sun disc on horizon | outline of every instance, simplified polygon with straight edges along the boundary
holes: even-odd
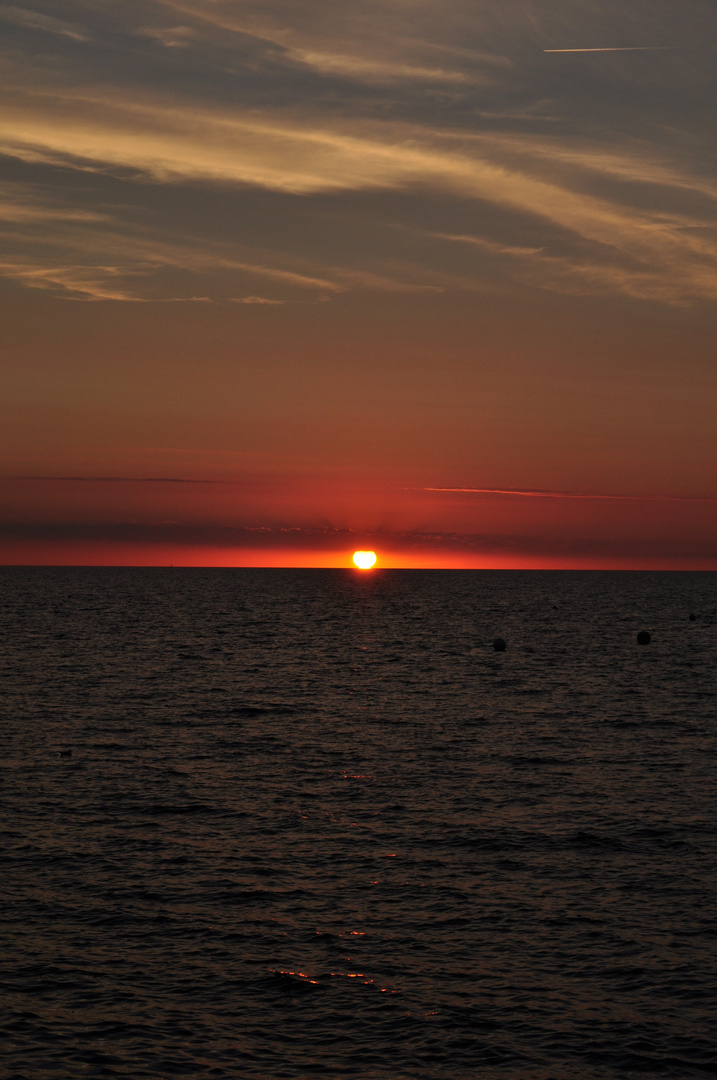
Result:
[[[369,570],[376,564],[377,558],[376,553],[372,551],[356,551],[353,555],[353,561],[357,568],[364,570]]]

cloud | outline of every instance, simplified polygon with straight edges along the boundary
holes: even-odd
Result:
[[[357,269],[334,267],[333,272],[337,279],[348,287],[352,286],[387,293],[441,293],[445,291],[445,284],[429,284],[409,281]],[[402,267],[404,277],[416,272],[415,268]],[[464,287],[469,283],[463,282]]]
[[[139,231],[133,235],[123,232],[116,224],[88,234],[84,231],[55,237],[56,250],[32,258],[23,253],[0,260],[0,276],[17,281],[29,287],[56,291],[73,299],[135,301],[209,301],[212,297],[192,295],[182,297],[157,291],[152,287],[154,276],[162,272],[178,272],[195,277],[215,276],[230,285],[238,276],[268,280],[293,289],[325,293],[346,292],[346,286],[337,281],[289,269],[234,258],[227,246],[205,242],[188,243]],[[241,302],[282,303],[254,296]],[[45,237],[35,237],[35,246],[40,248],[48,246]],[[113,262],[110,266],[102,261],[112,256]],[[26,236],[24,247],[28,247],[30,238]]]
[[[146,37],[156,41],[167,48],[187,48],[198,34],[192,27],[183,26],[154,28],[150,27],[143,27],[136,31],[137,35]]]
[[[519,147],[516,140],[474,136],[423,126],[346,120],[336,126],[318,126],[302,115],[213,110],[176,104],[139,102],[135,98],[78,93],[50,99],[35,95],[9,103],[0,122],[0,148],[6,155],[75,167],[91,166],[132,170],[160,182],[203,181],[252,185],[295,195],[377,189],[403,189],[417,185],[487,200],[543,216],[602,242],[612,230],[637,236],[643,224],[610,200],[572,190],[566,178],[549,180],[532,174],[530,163],[549,154],[560,163],[673,186],[702,190],[714,197],[714,189],[653,166],[645,168],[624,156],[618,165],[614,155],[581,154],[566,147],[562,158],[554,143],[542,146],[534,139]],[[504,163],[494,158],[521,149],[522,162]],[[653,223],[647,210],[642,220]]]
[[[238,304],[251,305],[281,305],[285,303],[285,301],[276,299],[272,299],[259,296],[247,296],[240,298],[230,298],[230,302]]]
[[[305,260],[202,236],[170,236],[165,230],[149,227],[125,228],[108,213],[94,216],[83,211],[12,202],[7,224],[42,224],[46,218],[65,224],[62,232],[2,230],[2,194],[0,190],[0,230],[7,253],[0,263],[0,275],[33,288],[52,290],[71,299],[178,302],[220,300],[242,304],[281,305],[311,291],[313,299],[326,300],[329,296],[356,290],[389,293],[441,293],[446,287],[475,288],[475,282],[394,260],[382,263],[381,272],[349,265],[307,265]],[[237,281],[251,281],[256,287],[268,281],[283,288],[284,296],[265,297],[259,291],[236,295]],[[201,282],[211,295],[176,295],[180,274],[182,282]],[[270,265],[280,258],[294,265]],[[173,275],[161,285],[158,280]],[[88,222],[99,226],[87,229]]]
[[[410,198],[412,190],[426,190],[492,204],[525,218],[538,219],[563,234],[556,239],[564,251],[543,251],[528,245],[492,241],[489,237],[458,235],[451,238],[502,254],[530,258],[532,267],[549,271],[543,282],[586,292],[607,290],[671,302],[717,297],[717,244],[709,234],[715,215],[661,210],[659,191],[686,191],[712,202],[717,196],[713,185],[641,158],[558,146],[552,141],[468,137],[395,124],[344,124],[342,130],[318,129],[285,116],[241,116],[124,101],[75,98],[56,116],[6,111],[0,122],[0,145],[6,154],[63,164],[68,168],[123,169],[147,176],[155,183],[214,183],[256,187],[290,195],[395,190]],[[336,292],[339,285],[324,278],[227,259],[224,266]],[[387,275],[358,267],[339,274],[344,282],[384,278],[384,288],[396,291],[442,287],[435,281],[387,283]],[[599,189],[608,182],[654,188],[653,206],[635,206],[632,191],[598,194],[581,188]],[[27,205],[14,204],[15,220],[63,215],[61,210]],[[90,220],[91,211],[65,211],[67,219]],[[577,241],[589,243],[590,251],[574,250]],[[217,256],[207,254],[203,261],[217,265]]]
[[[142,298],[154,268],[170,268],[196,274],[241,273],[328,292],[359,288],[406,292],[481,286],[496,259],[519,281],[563,292],[622,295],[674,304],[717,297],[717,244],[713,235],[717,186],[705,175],[704,156],[696,143],[677,156],[667,122],[631,134],[633,99],[621,84],[579,83],[588,122],[578,131],[570,118],[572,92],[543,51],[585,30],[596,34],[610,16],[627,41],[640,21],[609,2],[599,17],[580,4],[558,3],[548,11],[512,1],[498,7],[455,0],[407,5],[396,0],[360,0],[340,16],[322,3],[252,2],[138,0],[136,7],[86,11],[86,66],[72,43],[60,42],[77,24],[10,6],[0,7],[0,17],[42,32],[52,24],[59,49],[41,63],[19,50],[5,56],[6,95],[0,115],[0,151],[33,177],[33,193],[0,199],[0,221],[28,228],[28,244],[38,243],[32,226],[48,222],[48,249],[27,274],[18,262],[17,280],[87,296]],[[245,242],[223,252],[210,238],[183,241],[179,224],[150,240],[150,187],[185,188],[188,204],[211,203],[217,189],[236,194],[237,206],[247,190],[268,192],[288,201],[324,197],[325,203],[390,194],[401,200],[400,218],[424,238],[410,260],[364,253],[359,242],[339,259],[268,229],[266,251],[255,260]],[[428,199],[454,209],[462,227],[421,228],[419,218]],[[441,263],[448,241],[474,251],[472,266],[460,273]],[[95,194],[101,178],[124,188],[119,204],[108,211]],[[376,250],[387,228],[377,218],[364,224]],[[669,24],[667,6],[657,3],[655,27]],[[93,223],[99,271],[89,275]],[[102,67],[94,50],[99,40],[112,62]],[[609,116],[610,95],[620,90],[619,109]],[[249,298],[262,292],[259,283],[241,286]],[[711,23],[698,4],[694,10],[707,28]],[[61,168],[66,205],[55,181]],[[479,211],[468,228],[468,203]],[[195,282],[187,291],[204,293],[205,285]],[[38,190],[43,176],[53,197]],[[242,295],[234,285],[225,298]]]
[[[516,136],[503,132],[497,135],[482,135],[477,137],[480,143],[487,151],[508,162],[526,160],[533,171],[539,169],[541,174],[555,175],[558,170],[566,171],[574,184],[584,187],[586,180],[594,187],[607,181],[619,181],[625,185],[632,185],[644,195],[643,188],[651,189],[654,196],[661,189],[687,192],[693,196],[702,196],[710,202],[717,202],[717,182],[691,173],[680,163],[664,161],[664,152],[644,141],[623,140],[622,151],[619,143],[613,142],[608,146],[592,144],[574,136],[560,139],[544,135],[537,136],[526,133]],[[622,187],[623,198],[629,193],[627,187]],[[474,135],[465,135],[466,140],[476,139]]]
[[[263,4],[258,8],[250,4],[234,5],[166,0],[166,6],[178,15],[195,20],[197,26],[210,27],[240,39],[253,41],[259,48],[268,49],[272,60],[298,72],[304,69],[328,80],[344,80],[355,87],[400,86],[425,92],[432,86],[457,89],[490,85],[496,80],[496,70],[512,67],[508,58],[476,49],[464,48],[438,43],[430,32],[421,37],[421,13],[414,8],[408,27],[401,7],[388,3],[358,3],[343,11],[340,19],[327,17],[327,11],[308,3],[303,5],[299,13],[281,4]],[[445,61],[436,65],[436,53]],[[375,33],[380,24],[381,34]]]
[[[457,494],[519,497],[545,499],[645,502],[671,502],[710,503],[717,502],[717,498],[711,498],[659,495],[627,495],[581,492],[520,489],[503,489],[460,487],[425,487],[417,490],[428,492]]]
[[[60,222],[95,223],[108,220],[108,215],[96,211],[59,205],[41,197],[34,197],[17,185],[0,185],[0,222],[24,224],[43,223],[54,221]]]
[[[576,256],[551,254],[543,248],[518,247],[468,235],[433,234],[437,239],[469,245],[498,257],[505,257],[518,264],[518,275],[535,286],[560,292],[584,295],[619,293],[641,300],[659,301],[672,304],[682,304],[696,297],[707,299],[717,298],[717,247],[707,264],[671,261],[669,252],[663,252],[659,241],[655,242],[652,253],[635,254],[630,264],[618,263],[614,258],[600,262],[585,255]]]
[[[122,483],[175,484],[208,485],[217,485],[228,483],[228,481],[209,479],[197,479],[178,477],[109,476],[69,476],[20,475],[16,476],[2,476],[2,481],[27,481],[73,483],[101,483],[118,484]]]
[[[27,261],[6,259],[0,262],[0,276],[20,283],[30,288],[57,290],[66,293],[73,298],[88,300],[138,301],[142,298],[118,286],[117,280],[124,275],[118,267],[108,266],[53,266],[41,265]]]
[[[87,32],[81,27],[47,15],[10,5],[0,5],[0,20],[12,24],[32,30],[37,30],[67,38],[79,42],[87,42],[91,40]]]
[[[478,85],[488,81],[487,76],[466,73],[462,71],[418,66],[396,62],[368,59],[363,57],[314,52],[299,49],[292,51],[290,55],[298,61],[320,72],[334,75],[336,74],[370,83],[389,83],[401,80],[413,82],[443,83],[461,85]]]

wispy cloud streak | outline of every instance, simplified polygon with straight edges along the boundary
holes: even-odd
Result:
[[[417,490],[429,492],[495,496],[510,496],[543,499],[554,499],[641,502],[667,502],[710,503],[717,502],[717,498],[707,497],[694,497],[663,495],[629,495],[577,492],[521,489],[502,489],[458,487],[425,487]]]
[[[125,264],[114,255],[120,237],[139,240],[147,231],[139,213],[151,187],[193,190],[189,203],[211,202],[213,191],[231,192],[238,208],[247,190],[268,192],[280,199],[350,200],[391,195],[401,201],[401,217],[421,221],[426,199],[454,208],[472,202],[485,222],[487,206],[500,226],[424,229],[424,243],[411,271],[395,276],[378,260],[361,260],[357,246],[343,259],[326,259],[304,235],[299,243],[269,228],[272,257],[255,261],[241,244],[226,257],[225,274],[239,272],[330,293],[369,287],[395,292],[456,287],[473,274],[472,288],[491,279],[491,260],[511,257],[503,272],[553,291],[597,295],[609,293],[668,304],[717,299],[716,187],[694,156],[674,151],[676,123],[647,124],[639,111],[644,80],[660,74],[585,66],[585,83],[565,85],[564,69],[540,59],[540,53],[661,53],[660,70],[680,64],[686,48],[667,5],[658,1],[649,24],[611,3],[588,19],[582,5],[567,2],[530,11],[521,3],[467,5],[461,0],[413,5],[382,0],[360,0],[339,17],[316,2],[197,0],[143,0],[106,9],[62,1],[52,15],[0,4],[0,16],[19,40],[2,56],[4,93],[0,90],[0,151],[33,178],[33,198],[0,201],[0,219],[28,229],[28,243],[38,247],[38,226],[46,220],[48,249],[40,259],[6,257],[4,273],[29,286],[62,290],[74,298],[149,299],[152,295],[147,267]],[[469,274],[438,270],[439,234],[483,250]],[[182,267],[199,277],[210,261],[219,274],[217,251],[197,240],[193,260]],[[554,47],[562,40],[605,40],[669,39],[669,44]],[[89,279],[92,222],[109,249],[94,280]],[[95,194],[102,181],[123,187],[122,205],[108,211]],[[56,194],[42,204],[40,179],[51,185],[60,168],[69,205]],[[589,123],[576,126],[571,112],[578,91]],[[182,246],[177,225],[164,234],[165,247]],[[87,196],[69,206],[72,175]],[[692,14],[707,32],[713,21],[699,5]],[[109,215],[117,220],[116,237],[102,227]],[[246,288],[246,297],[263,295],[259,282]],[[147,265],[172,266],[158,253]],[[679,67],[685,85],[695,73]]]
[[[157,183],[205,182],[251,186],[293,195],[389,190],[407,193],[422,189],[494,204],[516,214],[532,216],[596,246],[591,257],[565,252],[550,256],[570,265],[572,276],[582,278],[584,291],[599,286],[667,301],[696,297],[717,298],[717,242],[694,231],[708,229],[711,219],[687,213],[622,205],[613,191],[610,196],[583,190],[574,168],[583,170],[599,188],[600,177],[614,175],[630,181],[697,190],[714,199],[714,189],[673,169],[660,169],[624,154],[619,165],[613,152],[605,156],[555,148],[550,171],[535,166],[547,160],[545,147],[538,142],[475,136],[385,122],[346,122],[339,128],[312,126],[310,119],[268,114],[261,116],[223,113],[74,93],[58,113],[57,102],[29,100],[7,109],[0,123],[0,146],[7,155],[63,164],[67,168],[131,169]],[[255,270],[290,280],[290,270]],[[332,290],[338,286],[319,280],[306,283]],[[605,255],[619,261],[612,269]]]
[[[0,477],[4,481],[78,483],[129,484],[141,483],[156,484],[220,485],[230,483],[230,481],[211,479],[197,479],[178,477],[110,476],[73,476],[51,475],[9,475]]]

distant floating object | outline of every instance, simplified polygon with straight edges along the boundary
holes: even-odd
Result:
[[[502,652],[506,650],[506,640],[498,636],[493,642],[493,647],[496,652]]]
[[[637,640],[638,644],[645,645],[650,644],[651,640],[651,636],[649,632],[644,630],[637,633]]]
[[[59,756],[64,758],[71,757],[72,755],[72,750],[70,749],[66,749],[59,752]]]
[[[694,613],[690,613],[689,618],[690,621],[692,622],[696,621],[696,616]]]

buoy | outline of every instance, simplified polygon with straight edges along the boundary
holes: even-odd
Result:
[[[692,622],[696,621],[696,617],[694,613],[690,613],[689,618],[690,621]]]
[[[637,642],[642,645],[650,644],[651,640],[651,636],[649,632],[642,630],[637,635]]]
[[[495,651],[499,651],[501,652],[506,650],[506,642],[503,638],[499,637],[493,641],[493,647]]]

